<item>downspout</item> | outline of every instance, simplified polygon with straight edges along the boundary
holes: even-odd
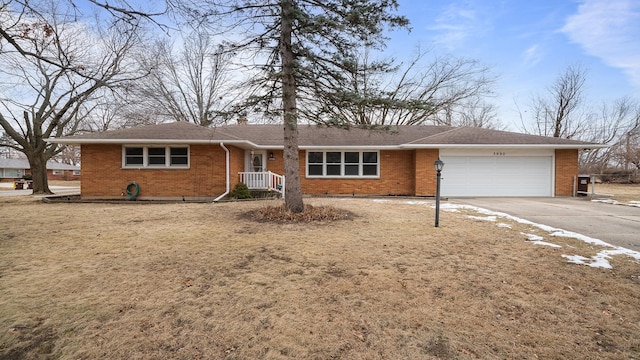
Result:
[[[226,154],[225,156],[226,168],[226,191],[222,194],[213,200],[213,202],[217,202],[224,197],[229,194],[230,190],[230,152],[226,146],[221,141],[220,146],[225,150]]]

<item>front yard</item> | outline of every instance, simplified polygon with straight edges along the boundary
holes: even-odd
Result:
[[[592,256],[602,249],[573,239],[547,236],[542,230],[506,220],[488,222],[469,210],[441,213],[441,228],[433,228],[433,201],[398,199],[307,199],[308,204],[333,206],[354,213],[353,219],[321,223],[281,224],[257,222],[245,215],[250,211],[279,201],[206,204],[44,204],[29,197],[0,199],[0,359],[219,359],[336,359],[499,359],[512,358],[621,359],[640,358],[640,264],[629,256],[613,256],[611,270],[571,264],[562,255]],[[534,244],[530,235],[539,235],[561,248]]]

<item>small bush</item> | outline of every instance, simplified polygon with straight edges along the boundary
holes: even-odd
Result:
[[[252,198],[251,192],[249,190],[246,184],[244,183],[238,183],[234,188],[231,194],[232,197],[239,199],[247,199]]]
[[[247,218],[255,221],[262,222],[291,223],[320,222],[325,222],[345,220],[350,220],[354,218],[354,214],[346,210],[335,208],[331,206],[318,206],[306,205],[303,213],[292,213],[286,210],[285,205],[280,206],[268,206],[260,209],[254,210],[246,214]]]
[[[25,180],[32,180],[32,174],[26,174],[21,177]]]

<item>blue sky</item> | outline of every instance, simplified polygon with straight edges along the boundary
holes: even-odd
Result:
[[[522,111],[529,103],[532,96],[543,92],[568,65],[580,64],[588,71],[586,92],[591,105],[597,106],[622,96],[640,97],[640,0],[536,0],[530,1],[486,0],[435,1],[421,0],[399,0],[399,12],[411,19],[411,32],[395,31],[390,34],[392,38],[385,53],[399,60],[410,57],[416,46],[431,48],[434,54],[474,58],[491,67],[499,79],[495,87],[497,95],[494,102],[499,106],[499,120],[511,130],[519,130],[520,124],[516,103]]]

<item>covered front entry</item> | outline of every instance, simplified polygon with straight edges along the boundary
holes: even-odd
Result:
[[[247,185],[250,190],[263,190],[280,192],[284,198],[285,186],[285,180],[283,175],[276,174],[268,170],[266,164],[266,151],[256,151],[252,150],[245,152],[245,171],[239,173],[239,181]]]
[[[510,150],[441,150],[440,157],[446,164],[442,173],[442,182],[441,195],[452,197],[486,197],[519,196],[548,197],[553,196],[554,173],[553,168],[554,155],[552,150],[534,150],[530,151],[522,150]]]

